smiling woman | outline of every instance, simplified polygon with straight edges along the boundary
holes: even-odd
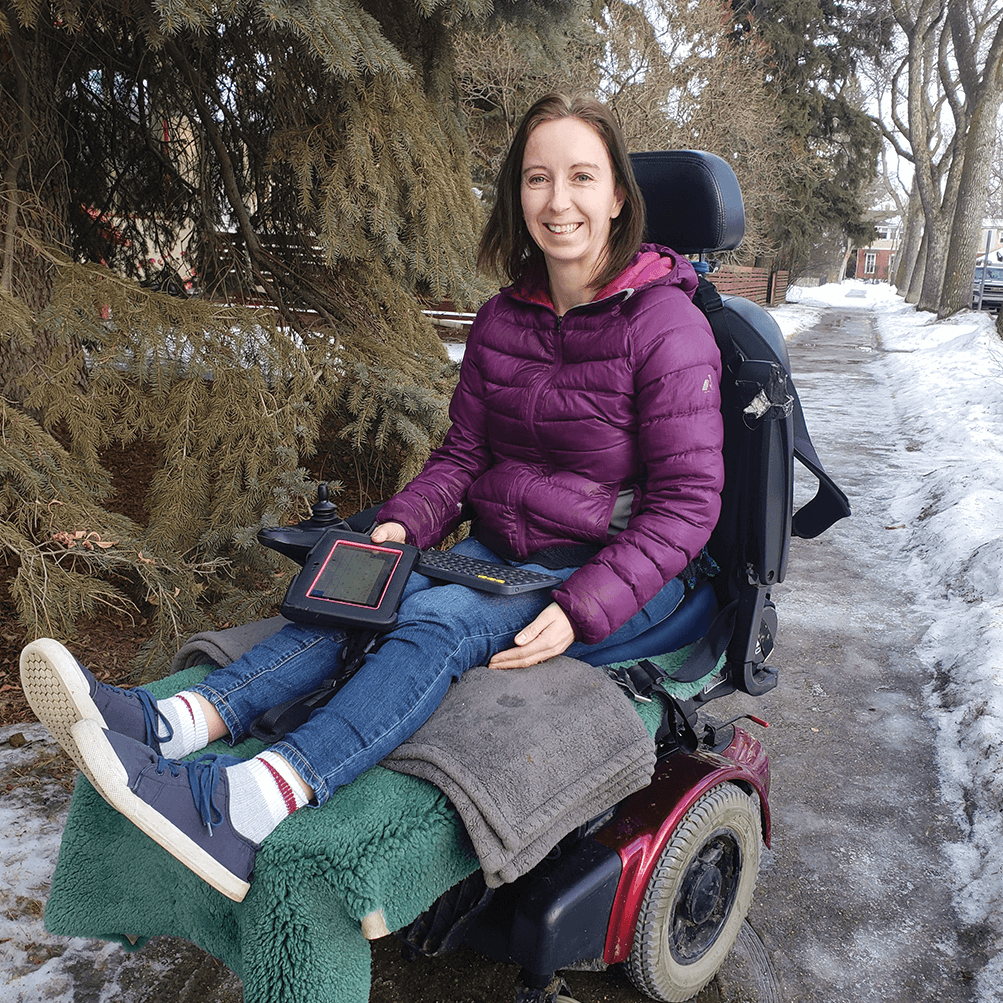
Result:
[[[603,141],[592,127],[576,118],[569,117],[541,123],[530,133],[523,156],[521,203],[524,220],[531,236],[544,254],[553,301],[560,316],[572,307],[590,301],[597,291],[592,285],[606,259],[612,220],[618,217],[624,203],[624,194],[616,185],[612,164]]]
[[[497,178],[495,203],[479,246],[478,267],[504,275],[514,282],[546,268],[549,282],[553,279],[546,264],[546,252],[534,233],[523,203],[524,188],[531,177],[534,185],[553,183],[554,177],[546,172],[563,167],[566,181],[588,186],[587,176],[595,183],[612,183],[612,200],[605,226],[605,244],[596,261],[597,270],[588,277],[587,298],[573,301],[570,306],[593,299],[597,291],[609,284],[632,263],[645,233],[645,203],[636,183],[622,132],[610,109],[586,96],[569,96],[557,93],[545,96],[530,108],[519,126]],[[575,155],[560,148],[561,141],[570,141],[580,152]],[[552,224],[572,223],[570,218],[548,220]],[[544,158],[560,158],[560,162],[543,163]],[[526,170],[535,167],[540,169],[538,173]]]

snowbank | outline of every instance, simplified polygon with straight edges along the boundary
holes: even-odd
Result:
[[[994,314],[965,311],[943,322],[908,305],[887,286],[849,282],[812,289],[793,289],[788,296],[796,302],[775,311],[795,331],[802,313],[828,304],[874,310],[884,353],[882,360],[901,420],[909,474],[890,503],[894,523],[906,527],[900,542],[903,570],[915,593],[917,606],[932,624],[922,640],[918,653],[931,672],[925,691],[938,736],[937,754],[942,792],[966,838],[945,847],[956,906],[963,922],[986,928],[997,956],[977,979],[978,998],[986,1003],[1003,999],[1003,637],[1003,342],[996,330]]]

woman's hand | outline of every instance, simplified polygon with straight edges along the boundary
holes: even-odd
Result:
[[[574,628],[561,606],[554,602],[549,605],[526,627],[514,637],[516,647],[494,654],[488,666],[495,669],[511,669],[528,667],[564,652],[576,639]]]
[[[402,524],[395,522],[386,522],[377,525],[373,530],[371,534],[371,539],[373,543],[378,544],[389,542],[406,543],[406,529]]]

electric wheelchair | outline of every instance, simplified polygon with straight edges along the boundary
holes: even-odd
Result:
[[[551,1003],[569,998],[561,972],[594,963],[623,964],[637,989],[659,1001],[690,1000],[713,979],[738,936],[753,897],[762,842],[770,843],[769,763],[761,743],[732,721],[723,723],[705,713],[708,702],[738,691],[758,697],[777,685],[777,670],[767,663],[774,646],[778,620],[771,590],[786,576],[790,536],[816,536],[850,511],[845,497],[826,475],[807,435],[782,333],[767,312],[746,299],[720,296],[704,276],[695,300],[710,320],[723,357],[722,404],[724,414],[726,480],[721,518],[707,549],[720,571],[693,587],[674,616],[617,649],[603,651],[603,661],[621,666],[612,675],[633,697],[662,703],[657,765],[651,784],[560,842],[544,862],[512,884],[489,892],[477,873],[449,891],[399,934],[407,951],[434,955],[464,944],[494,959],[521,965],[517,1003]],[[649,239],[697,259],[698,272],[710,271],[707,255],[736,248],[744,235],[744,211],[737,179],[725,160],[696,150],[633,154],[634,167],[648,206]],[[262,542],[299,558],[309,549],[295,535],[302,531],[308,541],[338,518],[323,493],[311,519],[294,527],[261,531]],[[793,510],[793,461],[796,457],[820,480],[818,494],[795,514]],[[668,679],[657,658],[686,648],[687,657]],[[371,525],[374,509],[347,520],[359,532]]]

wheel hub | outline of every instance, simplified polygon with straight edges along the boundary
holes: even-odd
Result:
[[[669,947],[674,958],[681,963],[690,964],[698,960],[714,943],[728,919],[738,889],[742,863],[741,849],[733,834],[726,830],[712,835],[702,846],[689,865],[677,895],[673,910]]]
[[[721,872],[714,866],[702,863],[697,867],[698,872],[694,877],[692,886],[689,891],[684,907],[690,921],[695,924],[703,924],[711,917],[719,901],[723,884]]]

